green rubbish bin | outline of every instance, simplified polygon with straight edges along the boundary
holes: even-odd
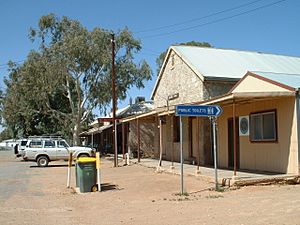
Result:
[[[95,158],[87,157],[82,157],[77,160],[76,167],[76,187],[79,187],[81,193],[82,192],[90,192],[95,191],[97,180],[96,164],[96,160]]]

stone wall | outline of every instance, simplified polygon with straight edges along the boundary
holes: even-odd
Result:
[[[171,106],[179,104],[195,102],[211,99],[211,98],[225,94],[235,85],[236,81],[226,81],[212,80],[203,82],[197,74],[173,51],[171,51],[159,83],[158,84],[156,92],[154,96],[154,104],[155,108],[166,107],[167,105]],[[201,165],[212,165],[213,161],[211,149],[211,135],[210,122],[208,118],[201,118],[199,128],[200,150],[200,155],[196,151],[197,147],[194,143],[190,143],[191,135],[194,142],[198,139],[194,136],[197,134],[195,124],[196,120],[191,124],[188,123],[188,118],[183,118],[183,133],[184,155],[184,160],[189,160],[190,156],[189,152],[192,144],[194,148],[194,156],[199,160]],[[172,153],[170,149],[174,149],[173,157],[175,162],[179,160],[179,142],[175,142],[172,140],[171,133],[170,116],[167,116],[166,123],[163,127],[163,155],[164,159],[171,160]],[[173,100],[167,101],[169,95],[177,94],[175,93],[179,93],[179,97]],[[195,127],[190,129],[189,126]],[[158,136],[159,134],[159,130],[157,130]]]
[[[156,92],[154,96],[154,104],[155,108],[167,106],[167,102],[168,96],[179,92],[179,98],[169,101],[169,105],[174,105],[185,102],[183,103],[193,102],[202,99],[202,82],[198,76],[190,69],[184,61],[182,61],[180,57],[171,50],[171,54],[166,66],[163,74],[157,88]]]
[[[229,92],[234,85],[235,85],[237,81],[205,81],[203,87],[203,100],[207,100],[212,98],[215,97],[223,95]]]
[[[195,72],[172,50],[162,75],[155,94],[154,97],[154,104],[155,108],[164,107],[168,105],[170,106],[179,104],[184,103],[188,103],[200,101],[209,99],[213,97],[219,96],[225,94],[234,86],[237,81],[207,81],[203,82]],[[173,100],[167,101],[168,97],[169,96],[178,93],[179,93],[179,97]]]

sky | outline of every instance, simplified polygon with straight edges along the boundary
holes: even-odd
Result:
[[[137,61],[145,59],[152,68],[153,76],[152,80],[145,83],[145,88],[141,90],[133,88],[128,91],[128,99],[117,104],[120,109],[129,103],[129,97],[144,96],[149,100],[156,80],[156,65],[155,61],[159,54],[164,51],[173,44],[191,41],[207,42],[217,48],[234,49],[254,51],[295,56],[300,56],[300,46],[299,42],[300,32],[299,26],[300,18],[300,0],[187,0],[183,1],[173,0],[153,0],[149,1],[135,0],[116,0],[112,1],[94,0],[25,0],[0,0],[0,25],[1,29],[0,40],[0,88],[5,89],[3,78],[8,75],[6,63],[10,60],[22,63],[31,49],[38,47],[28,39],[29,27],[37,28],[39,17],[52,13],[59,17],[65,16],[80,21],[83,26],[90,30],[96,27],[104,28],[115,32],[127,26],[133,33],[134,37],[141,40],[143,50],[136,57]]]

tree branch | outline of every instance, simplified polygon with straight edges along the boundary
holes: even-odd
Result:
[[[84,112],[82,117],[81,118],[81,123],[83,123],[88,117],[92,111],[92,108],[94,107],[90,107],[90,109],[89,109]]]
[[[67,93],[67,97],[69,101],[73,117],[75,114],[75,110],[73,101],[71,95],[70,85],[68,76],[66,76],[66,81]]]

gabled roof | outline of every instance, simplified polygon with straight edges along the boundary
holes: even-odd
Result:
[[[168,51],[166,58],[160,72],[153,90],[151,98],[153,98],[164,70],[166,64],[171,51],[174,51],[202,80],[211,79],[219,79],[224,80],[241,78],[247,71],[259,71],[267,73],[294,74],[300,74],[300,58],[296,57],[256,52],[213,48],[189,46],[171,46]]]
[[[274,97],[295,96],[295,92],[298,90],[300,82],[300,75],[294,74],[276,74],[272,73],[252,72],[247,72],[243,77],[227,94],[220,96],[216,97],[212,99],[196,103],[202,105],[219,104],[222,102],[231,101],[237,98],[246,99],[246,98],[250,99],[268,97]],[[295,80],[294,84],[290,83]]]
[[[287,74],[281,73],[265,72],[255,71],[251,71],[251,72],[260,76],[276,82],[290,87],[295,89],[300,87],[300,74]]]
[[[300,86],[300,75],[288,74],[264,73],[266,72],[247,72],[245,75],[229,92],[234,94],[239,93],[262,93],[271,92],[275,93],[284,92],[295,92],[297,86],[297,82]],[[291,83],[294,82],[294,84]]]

